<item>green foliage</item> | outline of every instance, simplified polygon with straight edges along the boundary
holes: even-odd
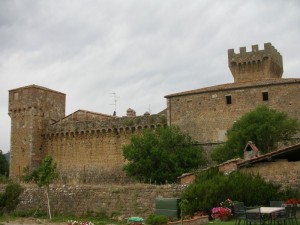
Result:
[[[9,163],[6,158],[4,154],[3,154],[1,150],[0,151],[0,176],[3,176],[8,177],[9,173]]]
[[[5,189],[5,192],[0,194],[0,209],[4,210],[4,209],[8,212],[10,212],[14,210],[18,204],[19,202],[19,197],[22,191],[22,189],[20,185],[15,183],[11,183],[7,185]]]
[[[33,209],[29,210],[17,210],[13,211],[10,215],[14,217],[30,217],[41,218],[45,218],[47,216],[47,212],[39,210]]]
[[[188,207],[189,203],[187,199],[181,199],[180,203],[179,201],[180,213],[181,215],[180,216],[182,220],[186,214],[187,216]]]
[[[23,180],[26,182],[33,181],[39,185],[41,187],[43,186],[48,187],[58,176],[58,174],[56,168],[56,164],[53,159],[50,155],[49,155],[45,157],[40,167],[39,167],[35,169],[30,172],[28,168],[26,168],[24,169],[24,173]]]
[[[177,177],[186,172],[190,172],[191,170],[198,169],[204,161],[201,147],[193,146],[190,136],[181,132],[178,127],[167,127],[165,128],[160,128],[154,131],[152,130],[144,130],[143,135],[135,135],[131,137],[131,143],[123,148],[123,155],[128,161],[124,168],[127,175],[145,182],[150,182],[152,181],[161,184],[168,182],[177,182]]]
[[[277,147],[278,142],[286,143],[291,140],[291,137],[296,134],[299,129],[299,122],[295,119],[289,118],[287,114],[268,107],[262,104],[253,111],[247,113],[241,117],[238,121],[233,124],[232,128],[228,130],[227,135],[227,140],[225,144],[221,145],[214,149],[211,155],[212,159],[220,163],[235,157],[241,157],[243,153],[243,150],[248,142],[248,141],[252,141],[262,153],[266,153],[275,150]]]
[[[168,220],[168,218],[167,217],[163,215],[158,215],[152,214],[146,219],[145,223],[148,225],[162,225],[167,224]]]
[[[186,210],[188,214],[192,215],[197,211],[205,211],[209,216],[213,207],[217,207],[220,203],[229,198],[234,201],[244,202],[246,206],[268,205],[270,200],[285,200],[289,196],[298,196],[299,192],[295,191],[280,191],[280,186],[267,182],[258,175],[246,174],[238,172],[234,172],[228,175],[225,175],[219,172],[215,169],[211,169],[204,172],[197,177],[196,181],[187,188],[185,190],[182,195],[182,200],[187,200],[189,204],[187,205]]]
[[[10,181],[9,177],[2,175],[0,175],[0,183],[4,184],[7,183],[11,182],[11,179]]]
[[[23,180],[26,182],[33,181],[40,187],[46,187],[46,191],[45,191],[47,199],[48,213],[50,221],[52,217],[51,214],[50,206],[49,193],[49,186],[58,176],[58,174],[56,168],[56,164],[53,159],[50,155],[47,155],[40,166],[34,170],[30,172],[28,168],[24,168],[24,173]]]
[[[296,199],[300,199],[300,191],[298,190],[292,189],[289,187],[281,191],[280,196],[281,196],[280,200],[284,201],[288,199],[294,198]]]

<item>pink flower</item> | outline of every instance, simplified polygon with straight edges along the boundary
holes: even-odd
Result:
[[[232,213],[230,208],[224,207],[216,207],[212,209],[212,218],[217,219],[215,218],[220,218],[220,220],[224,220],[224,219],[232,216]]]

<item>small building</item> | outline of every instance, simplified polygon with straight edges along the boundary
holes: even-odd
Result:
[[[238,158],[227,161],[218,165],[217,166],[222,173],[228,174],[234,171],[239,171],[245,173],[259,174],[263,178],[267,181],[282,185],[284,187],[288,187],[296,189],[300,189],[300,144],[298,144],[282,148],[278,150],[261,155],[256,155],[258,151],[256,147],[252,148],[255,145],[248,143],[245,149],[247,149],[246,157],[252,155],[253,157],[246,159],[242,159]],[[184,174],[179,178],[181,184],[191,184],[195,180],[197,172],[194,173]],[[248,149],[251,147],[251,150]]]

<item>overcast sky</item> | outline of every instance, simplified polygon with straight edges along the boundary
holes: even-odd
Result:
[[[258,44],[261,50],[264,43],[271,42],[283,56],[284,70],[284,77],[300,78],[300,0],[294,0],[213,0],[58,0],[0,0],[0,148],[6,153],[10,148],[10,118],[8,114],[8,90],[32,84],[43,86],[66,94],[66,115],[80,109],[110,114],[114,111],[114,99],[112,93],[117,93],[117,116],[124,116],[129,107],[134,109],[139,116],[150,110],[152,114],[157,113],[166,108],[165,95],[224,83],[234,82],[227,64],[227,50],[233,48],[238,52],[240,47],[245,46],[249,52],[252,44]]]

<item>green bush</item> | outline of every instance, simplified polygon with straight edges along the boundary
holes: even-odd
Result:
[[[4,193],[0,193],[0,216],[3,215],[5,206],[4,195]]]
[[[145,223],[149,225],[162,225],[167,224],[168,220],[168,218],[166,216],[162,215],[156,215],[152,214],[146,219]]]
[[[0,208],[4,208],[5,206],[5,200],[4,193],[0,193]]]
[[[7,176],[1,175],[0,176],[0,183],[5,184],[10,182],[10,180]]]
[[[218,206],[222,202],[228,198],[235,201],[245,202],[243,203],[248,206],[269,205],[269,200],[285,200],[290,196],[297,197],[300,192],[294,191],[280,191],[280,186],[267,182],[262,178],[259,175],[245,174],[238,172],[234,172],[228,175],[218,172],[217,168],[213,168],[199,175],[194,183],[187,187],[180,198],[185,199],[188,201],[186,212],[191,215],[198,211],[205,211],[209,216],[211,213],[211,209]]]
[[[13,183],[11,183],[7,185],[4,193],[0,195],[0,208],[5,208],[7,212],[10,212],[14,210],[18,204],[19,202],[19,195],[21,194],[22,190],[21,186],[19,184]]]

